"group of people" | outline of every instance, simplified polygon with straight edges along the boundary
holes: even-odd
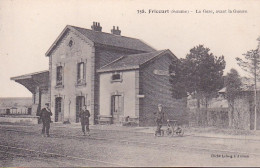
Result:
[[[46,103],[44,108],[41,110],[40,115],[40,119],[41,119],[43,124],[42,131],[42,136],[47,137],[45,136],[49,137],[50,136],[49,132],[51,120],[52,113],[49,107],[49,103]],[[84,105],[81,111],[79,116],[81,120],[82,131],[84,136],[86,135],[86,131],[87,133],[87,135],[90,136],[89,121],[90,113],[88,109],[87,111],[87,107],[88,106]],[[164,114],[162,110],[162,106],[160,103],[158,106],[158,110],[155,114],[155,120],[157,127],[155,132],[155,136],[159,134],[161,134],[161,129],[163,122],[164,118]]]
[[[42,109],[41,110],[39,115],[43,125],[42,128],[42,136],[45,137],[50,137],[49,130],[50,130],[50,126],[52,113],[49,107],[49,103],[46,103],[44,108]],[[87,107],[85,104],[82,108],[82,109],[79,116],[81,120],[82,131],[84,136],[86,135],[86,131],[87,133],[87,135],[90,136],[89,121],[90,113],[88,109],[87,111]]]

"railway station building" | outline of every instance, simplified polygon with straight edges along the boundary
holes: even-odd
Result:
[[[119,28],[113,27],[110,33],[102,32],[102,28],[99,23],[94,22],[90,29],[82,28],[68,25],[63,30],[45,54],[49,59],[49,70],[10,78],[25,86],[33,95],[33,114],[40,110],[46,102],[50,103],[53,114],[52,119],[55,122],[80,122],[79,113],[83,105],[86,105],[91,114],[90,121],[91,124],[105,123],[114,124],[130,122],[140,126],[148,126],[155,125],[154,118],[154,113],[158,110],[156,105],[161,104],[168,119],[176,119],[185,123],[186,113],[186,100],[177,100],[173,98],[170,90],[169,73],[169,65],[178,58],[169,50],[162,50],[158,51],[139,39],[122,36]]]

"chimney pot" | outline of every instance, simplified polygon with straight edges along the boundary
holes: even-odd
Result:
[[[121,29],[120,31],[118,26],[116,27],[117,26],[113,26],[113,29],[111,31],[112,34],[117,35],[121,35]]]
[[[103,27],[101,27],[99,22],[93,22],[93,25],[91,26],[92,30],[101,32],[102,28]]]

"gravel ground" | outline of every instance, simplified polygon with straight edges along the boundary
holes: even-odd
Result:
[[[36,156],[22,157],[5,153],[5,151],[23,154],[23,152],[0,149],[0,167],[12,167],[16,166],[23,167],[42,167],[79,166],[88,166],[92,167],[101,166],[107,167],[116,166],[194,166],[198,167],[203,166],[260,166],[260,141],[241,140],[187,136],[181,137],[159,137],[155,138],[152,134],[147,134],[140,132],[130,131],[133,129],[125,130],[120,128],[111,130],[99,128],[91,129],[91,137],[83,137],[79,125],[68,125],[64,127],[59,127],[62,126],[53,124],[51,130],[51,138],[47,138],[41,137],[40,133],[41,125],[35,125],[34,127],[28,126],[0,126],[0,144],[45,152],[50,152],[77,157],[82,159],[74,159],[63,157],[50,157]],[[30,133],[16,132],[18,131],[25,131]],[[18,130],[16,131],[8,131],[7,129]]]

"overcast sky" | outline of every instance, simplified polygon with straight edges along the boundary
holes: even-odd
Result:
[[[232,68],[236,68],[242,74],[235,61],[235,57],[242,57],[242,54],[251,49],[255,49],[258,44],[256,39],[260,36],[260,1],[254,0],[211,0],[206,1],[184,0],[176,1],[148,0],[150,1],[130,0],[121,1],[103,0],[84,1],[76,0],[0,0],[0,7],[0,97],[28,97],[32,95],[25,87],[9,79],[11,77],[44,70],[48,70],[48,57],[44,56],[48,49],[67,24],[91,29],[92,21],[100,22],[104,32],[109,32],[113,26],[119,26],[122,35],[141,39],[156,49],[169,49],[179,58],[184,58],[190,49],[197,45],[202,44],[206,47],[210,48],[212,53],[218,56],[224,55],[227,63],[225,72],[227,72]],[[148,14],[149,9],[156,10],[190,10],[188,14],[178,14],[174,13],[164,14]],[[203,13],[204,9],[209,10],[247,10],[247,13],[236,13],[216,14]],[[146,10],[147,14],[138,14],[137,10]],[[196,14],[196,10],[202,12]]]

